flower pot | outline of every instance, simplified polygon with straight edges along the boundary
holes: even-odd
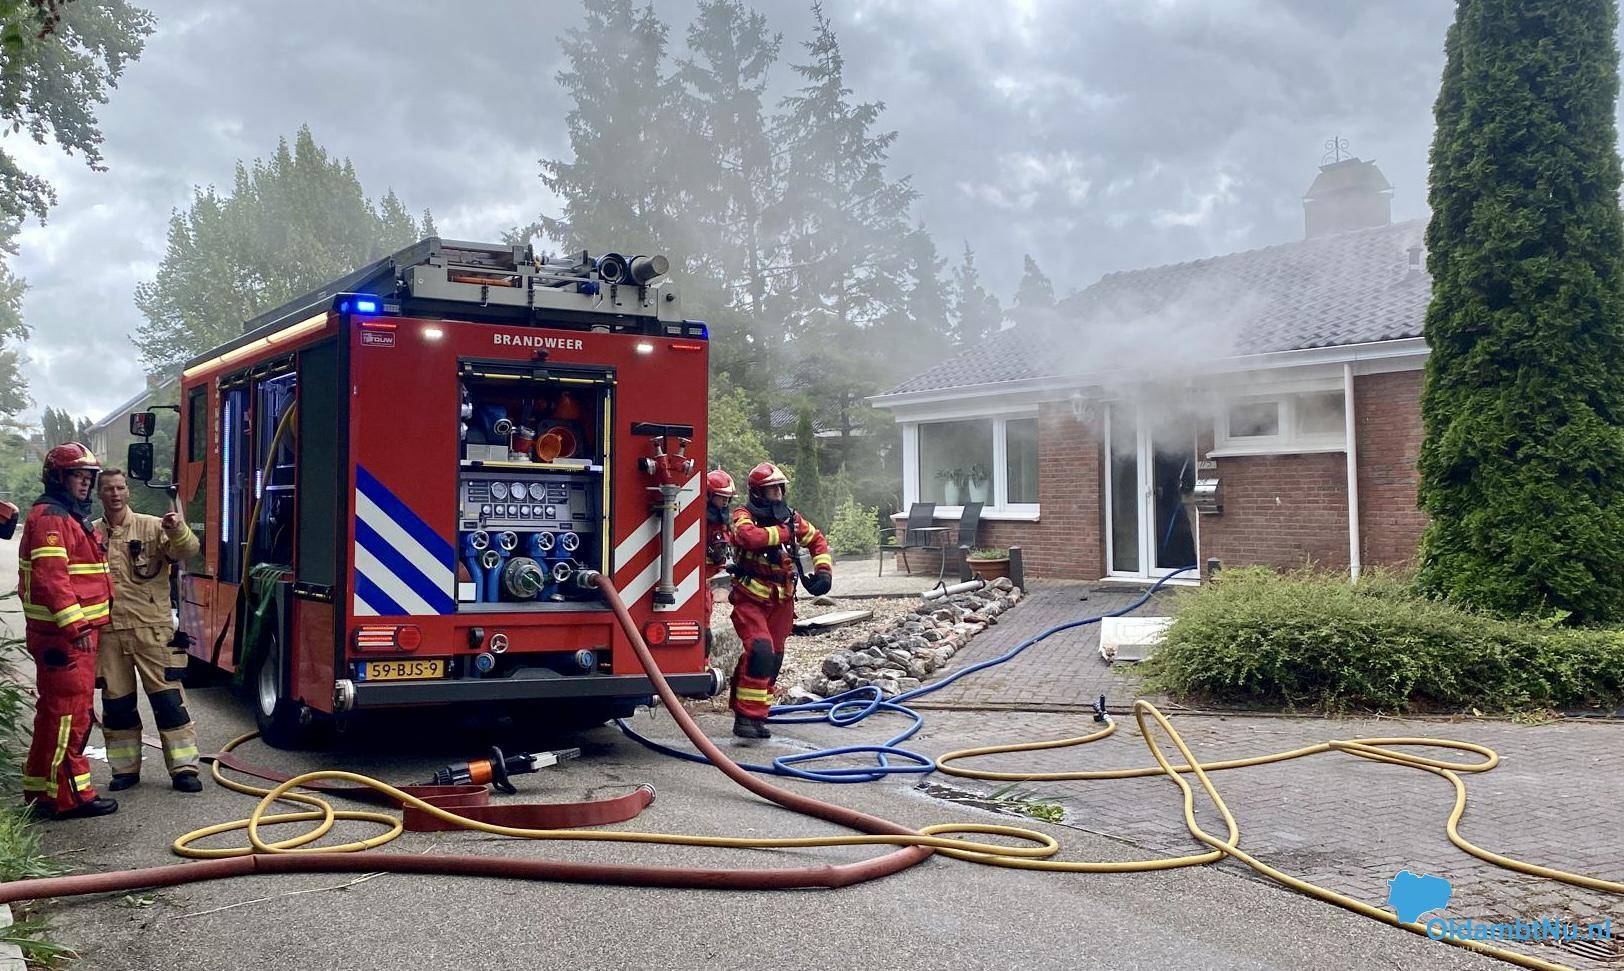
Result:
[[[944,505],[951,506],[956,506],[961,504],[960,490],[958,483],[950,480],[943,483],[943,487]]]
[[[988,483],[984,480],[977,481],[972,479],[968,484],[969,501],[984,503],[987,501]]]
[[[980,579],[989,582],[999,578],[1005,578],[1009,576],[1009,557],[993,559],[983,559],[967,558],[966,562],[969,567]]]

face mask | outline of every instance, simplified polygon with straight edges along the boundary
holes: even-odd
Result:
[[[788,504],[784,500],[772,501],[753,497],[748,504],[751,512],[759,521],[777,523],[786,521],[790,518],[791,510]]]

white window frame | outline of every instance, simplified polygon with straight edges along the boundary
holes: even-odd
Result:
[[[1214,447],[1207,455],[1214,458],[1251,455],[1293,454],[1344,451],[1346,447],[1346,430],[1328,433],[1310,434],[1299,431],[1299,407],[1304,397],[1314,394],[1337,392],[1339,388],[1328,385],[1322,388],[1316,386],[1259,394],[1238,394],[1223,398],[1214,418]],[[1232,436],[1229,429],[1229,415],[1234,406],[1272,402],[1277,404],[1279,416],[1279,433],[1271,436]]]
[[[1007,421],[1038,418],[1038,410],[1032,409],[991,415],[966,415],[944,418],[939,421],[991,420],[993,436],[991,499],[983,506],[982,518],[990,520],[1039,521],[1040,503],[1010,503],[1006,501],[1008,490],[1008,476]],[[920,494],[919,467],[919,432],[921,425],[939,423],[935,421],[916,421],[903,424],[903,493],[905,507],[918,502]],[[962,515],[963,505],[937,505],[934,517],[941,519],[957,519]]]

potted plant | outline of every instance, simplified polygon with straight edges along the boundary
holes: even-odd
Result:
[[[974,573],[984,581],[990,582],[996,579],[1009,576],[1009,551],[1005,548],[978,548],[970,551],[966,558],[966,562]]]
[[[937,479],[943,482],[943,504],[949,506],[956,506],[961,504],[962,494],[965,489],[967,474],[963,468],[957,469],[939,469],[936,474]]]
[[[976,464],[971,466],[967,474],[968,501],[986,503],[988,496],[988,489],[990,478],[989,470],[981,464]]]

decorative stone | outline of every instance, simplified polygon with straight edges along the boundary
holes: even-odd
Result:
[[[852,669],[852,662],[850,656],[843,654],[833,654],[824,659],[821,669],[824,675],[829,678],[842,678]]]

